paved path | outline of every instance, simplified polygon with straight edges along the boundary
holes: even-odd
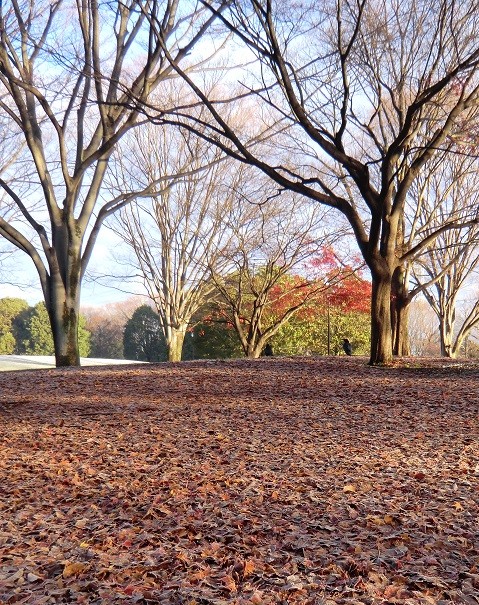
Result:
[[[30,369],[55,368],[55,358],[52,356],[31,356],[9,355],[0,355],[0,371],[23,370]],[[128,360],[109,359],[81,358],[81,366],[113,365],[122,364],[145,363]]]

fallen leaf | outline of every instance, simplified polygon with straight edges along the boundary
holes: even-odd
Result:
[[[469,603],[479,589],[473,520],[479,516],[478,487],[473,474],[479,459],[479,426],[477,422],[479,360],[458,375],[453,366],[429,359],[418,361],[418,367],[368,368],[364,359],[276,357],[270,364],[245,359],[142,366],[36,372],[33,386],[32,373],[0,373],[0,439],[3,449],[0,458],[0,509],[8,512],[0,524],[0,601],[41,605],[52,603],[149,603],[237,605],[312,605],[320,599],[325,605],[391,602],[397,604]],[[17,403],[7,404],[13,392]]]
[[[65,579],[70,577],[79,575],[86,571],[88,564],[80,562],[74,562],[68,563],[64,567],[62,575]]]

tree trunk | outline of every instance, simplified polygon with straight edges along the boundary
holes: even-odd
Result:
[[[262,351],[262,347],[257,344],[259,343],[249,342],[248,343],[245,352],[246,357],[250,358],[251,359],[256,359],[260,357]]]
[[[395,356],[409,356],[411,353],[409,335],[409,326],[410,300],[400,295],[392,298],[391,304],[392,328],[393,354]]]
[[[78,335],[81,283],[81,236],[73,238],[65,221],[55,228],[52,235],[53,245],[50,251],[49,262],[50,272],[47,276],[46,281],[42,283],[46,305],[51,325],[57,367],[80,366]]]
[[[400,356],[411,356],[411,351],[409,335],[409,326],[410,304],[410,300],[398,299],[398,303],[395,310],[395,330],[393,336],[393,355]]]
[[[440,340],[441,356],[451,358],[455,358],[457,353],[453,348],[453,334],[455,317],[455,313],[446,312],[440,319]]]
[[[63,287],[52,287],[50,299],[47,305],[51,326],[54,344],[56,364],[57,367],[80,366],[80,358],[78,342],[79,295],[68,296]],[[77,288],[72,288],[75,293],[80,290]]]
[[[186,328],[172,328],[169,332],[167,345],[168,349],[168,361],[173,362],[178,362],[182,360],[182,356],[183,346],[184,341],[186,332]]]
[[[468,357],[467,346],[467,338],[462,337],[460,338],[455,340],[455,341],[451,347],[450,352],[450,357],[454,359],[456,359],[459,354],[460,356],[461,350],[461,348],[463,344],[465,345],[464,356],[464,357]]]
[[[371,317],[371,353],[369,365],[377,365],[388,364],[392,362],[392,344],[391,321],[391,292],[392,280],[390,274],[386,271],[373,273],[372,286]]]
[[[408,356],[411,354],[409,337],[409,322],[410,300],[407,288],[404,269],[402,266],[395,269],[393,274],[392,283],[391,310],[391,325],[392,333],[393,355],[398,356]]]

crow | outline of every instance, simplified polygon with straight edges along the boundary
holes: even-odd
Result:
[[[344,338],[343,341],[343,349],[346,354],[346,355],[351,356],[352,354],[352,346],[350,342],[347,338]]]
[[[263,355],[266,356],[273,356],[274,354],[272,345],[269,343],[267,343],[263,351]]]

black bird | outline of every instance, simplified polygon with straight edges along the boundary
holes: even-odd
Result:
[[[265,356],[273,356],[274,354],[272,345],[269,343],[267,343],[264,349],[263,354]]]
[[[351,356],[352,354],[352,346],[350,342],[347,338],[344,338],[343,341],[343,349],[346,354],[346,355]]]

